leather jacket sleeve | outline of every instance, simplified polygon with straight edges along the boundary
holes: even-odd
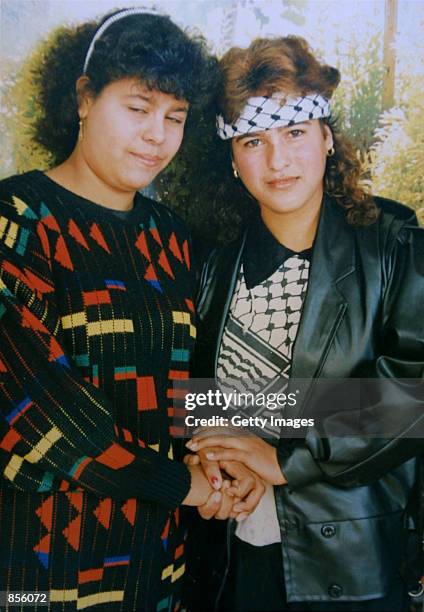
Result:
[[[289,489],[296,489],[312,482],[323,480],[340,487],[349,487],[369,484],[405,461],[424,451],[424,313],[423,309],[424,291],[424,230],[409,225],[403,227],[386,247],[386,257],[383,263],[384,290],[381,300],[382,342],[383,350],[366,364],[360,374],[363,378],[391,379],[392,385],[382,385],[383,391],[376,402],[358,407],[371,424],[390,414],[395,414],[399,425],[398,435],[389,439],[355,436],[331,437],[328,431],[336,431],[338,419],[345,419],[346,413],[332,414],[317,427],[310,428],[304,439],[290,442],[280,440],[278,454],[280,466],[288,482]]]

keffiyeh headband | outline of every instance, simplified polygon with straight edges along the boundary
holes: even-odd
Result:
[[[233,124],[226,124],[222,115],[217,115],[217,131],[220,138],[224,140],[255,132],[263,131],[279,127],[285,127],[301,122],[330,116],[330,102],[318,93],[312,93],[305,96],[293,97],[287,97],[283,94],[277,93],[270,96],[253,97],[249,99],[240,116]]]

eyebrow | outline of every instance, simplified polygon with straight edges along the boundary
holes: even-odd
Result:
[[[239,142],[247,138],[255,138],[264,133],[265,132],[270,131],[268,130],[260,130],[262,131],[251,132],[239,136],[235,138],[236,142]],[[286,128],[292,129],[296,127],[297,126],[306,125],[310,125],[312,121],[308,120],[305,120],[305,121],[294,123],[291,125],[283,126],[279,126],[283,129],[288,129]],[[269,128],[272,129],[274,128]]]
[[[140,94],[128,94],[126,97],[128,98],[139,99],[149,103],[152,101],[152,98],[146,95]],[[189,108],[187,103],[182,105],[184,106],[179,106],[170,110],[170,112],[183,112],[188,113]]]

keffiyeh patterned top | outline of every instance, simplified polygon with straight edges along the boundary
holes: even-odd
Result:
[[[51,610],[99,609],[116,611],[173,609],[178,606],[179,583],[184,571],[184,534],[177,507],[189,491],[190,477],[186,466],[176,460],[181,450],[170,434],[173,379],[188,377],[188,363],[195,336],[192,296],[193,283],[186,231],[180,221],[166,208],[138,195],[133,210],[122,220],[110,210],[71,194],[40,172],[36,171],[0,182],[0,440],[0,517],[2,544],[0,552],[5,591],[50,591]]]
[[[231,388],[241,392],[264,393],[280,393],[286,389],[290,373],[292,352],[299,325],[308,283],[311,254],[311,249],[298,253],[289,250],[279,243],[261,221],[257,220],[249,232],[243,255],[243,260],[221,343],[217,372],[218,379],[224,381],[229,379]],[[236,535],[241,539],[253,545],[262,546],[277,542],[281,539],[272,486],[269,486],[254,512],[237,526]],[[247,414],[257,416],[282,416],[259,406],[255,412],[251,407]],[[280,432],[270,427],[264,428],[268,436],[278,436]]]

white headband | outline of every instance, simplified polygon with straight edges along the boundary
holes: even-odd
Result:
[[[249,99],[240,116],[233,124],[226,124],[222,115],[217,115],[217,131],[220,138],[224,140],[253,132],[263,131],[279,127],[285,127],[304,121],[328,117],[331,113],[329,101],[317,93],[312,93],[305,96],[295,97],[288,97],[281,93],[277,93],[269,97],[253,97]]]
[[[107,19],[103,23],[96,32],[90,44],[85,60],[83,70],[83,74],[85,75],[87,70],[88,64],[94,49],[95,44],[99,38],[103,35],[104,31],[110,26],[117,21],[125,17],[132,15],[139,14],[160,15],[160,13],[154,9],[147,9],[141,7],[135,8],[124,9],[113,15]]]

